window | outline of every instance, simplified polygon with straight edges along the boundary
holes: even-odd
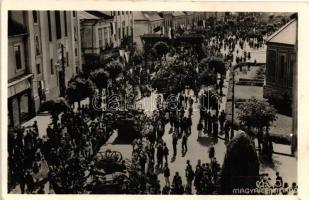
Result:
[[[75,25],[74,27],[74,40],[77,41],[78,41],[77,29]]]
[[[34,24],[37,24],[38,22],[38,12],[36,11],[32,11],[33,19]]]
[[[129,11],[126,11],[127,16],[129,13]]]
[[[99,29],[98,30],[99,43],[99,47],[102,48],[103,46],[103,29],[101,28]]]
[[[78,51],[76,47],[75,48],[75,56],[78,56]]]
[[[40,45],[39,36],[37,35],[35,35],[35,47],[36,51],[34,52],[36,52],[36,56],[40,55]]]
[[[76,17],[76,11],[73,11],[73,17]]]
[[[120,15],[120,11],[118,11],[118,15]]]
[[[279,66],[280,72],[279,76],[281,77],[279,78],[284,78],[285,76],[286,66],[285,55],[280,55]]]
[[[296,58],[295,54],[291,54],[290,61],[290,65],[289,78],[290,78],[289,82],[289,86],[293,86],[293,80],[294,76],[296,76],[295,72],[296,64]]]
[[[129,36],[129,26],[126,27],[127,31],[126,29],[127,33],[127,36]]]
[[[52,37],[51,24],[51,20],[50,11],[47,11],[48,23],[48,27],[49,39],[50,43],[52,41]]]
[[[14,47],[15,61],[16,65],[16,69],[18,70],[22,68],[21,53],[21,45],[15,45]]]
[[[64,12],[64,20],[65,32],[65,36],[68,36],[67,23],[67,15],[65,10]]]
[[[57,39],[60,39],[61,37],[61,22],[60,15],[60,11],[55,11],[55,17],[56,29],[56,33]]]
[[[122,11],[122,15],[124,15],[124,11]]]
[[[69,52],[66,52],[66,63],[68,67],[69,65]]]
[[[122,30],[122,38],[126,37],[125,36],[125,27],[123,27]]]
[[[40,64],[36,64],[36,68],[37,74],[40,74],[41,73]]]
[[[50,59],[50,72],[53,76],[54,72],[54,68],[53,59]]]
[[[272,77],[276,76],[275,75],[276,69],[275,70],[276,66],[276,52],[273,50],[269,50],[268,53],[267,61],[268,75]]]

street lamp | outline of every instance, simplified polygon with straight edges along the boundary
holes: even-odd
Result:
[[[235,98],[235,94],[234,96],[235,90],[234,92],[235,86],[235,74],[234,67],[236,66],[233,66],[232,69],[232,118],[231,133],[231,138],[235,137],[234,136],[234,107],[235,101],[234,103]]]

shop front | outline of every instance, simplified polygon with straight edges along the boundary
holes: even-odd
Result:
[[[34,102],[32,97],[31,80],[32,74],[30,74],[8,84],[8,126],[10,127],[14,127],[20,125],[20,124],[34,116]]]

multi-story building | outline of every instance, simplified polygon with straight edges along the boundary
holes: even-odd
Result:
[[[40,106],[43,101],[55,98],[64,95],[67,81],[80,71],[81,63],[79,24],[78,17],[75,12],[69,11],[10,11],[8,18],[9,37],[8,53],[8,99],[9,125],[12,126],[18,125],[23,121],[32,116],[38,111]]]
[[[265,98],[270,98],[278,100],[284,100],[282,99],[291,100],[292,98],[293,81],[295,74],[294,72],[296,67],[296,47],[295,49],[296,41],[296,25],[297,23],[295,19],[294,19],[270,36],[267,42],[266,75],[266,82],[263,93]]]
[[[140,50],[143,46],[140,36],[147,34],[162,34],[164,33],[163,18],[156,12],[141,12],[137,11],[136,13],[134,10],[133,14],[134,20],[134,42],[136,43],[136,47]]]
[[[109,13],[112,17],[113,15],[112,34],[112,40],[115,48],[121,45],[122,40],[126,37],[133,39],[133,32],[134,22],[133,15],[132,11],[101,11],[104,13]]]
[[[113,17],[104,13],[97,11],[79,11],[78,13],[80,21],[81,31],[81,37],[82,51],[83,55],[90,54],[100,54],[103,50],[108,49],[113,46],[111,37],[112,33],[112,27]]]
[[[175,30],[181,27],[181,28],[185,28],[184,27],[186,23],[186,16],[184,12],[178,11],[174,11],[176,12],[172,12],[173,20],[173,26],[172,26],[174,30]]]
[[[185,12],[184,12],[186,16],[186,24],[185,22],[186,29],[191,30],[193,28],[194,24],[194,12],[191,12],[187,11]]]
[[[157,13],[163,18],[163,20],[164,34],[168,35],[167,34],[169,33],[169,29],[173,27],[173,17],[172,12],[168,11],[164,11],[162,12]]]

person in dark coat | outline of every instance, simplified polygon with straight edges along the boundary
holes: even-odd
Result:
[[[182,152],[185,153],[186,153],[188,149],[187,148],[187,137],[188,139],[187,134],[184,134],[182,138]]]
[[[224,111],[225,110],[222,110],[219,117],[220,129],[221,132],[223,132],[224,127],[224,123],[226,119],[226,115]]]
[[[202,136],[203,124],[201,122],[201,120],[200,120],[197,126],[198,135],[198,139]]]
[[[169,181],[170,174],[170,170],[167,163],[165,163],[163,171],[164,176],[165,180],[165,182],[166,186],[170,187],[170,179]]]
[[[178,135],[177,137],[176,132],[174,132],[173,135],[173,142],[172,140],[173,146],[173,157],[176,157],[177,153],[177,147]]]
[[[163,146],[163,154],[165,161],[165,163],[168,163],[168,159],[169,151],[168,146],[167,148],[166,143],[164,143]]]
[[[216,120],[213,124],[213,136],[214,140],[217,140],[218,138],[218,124]]]

